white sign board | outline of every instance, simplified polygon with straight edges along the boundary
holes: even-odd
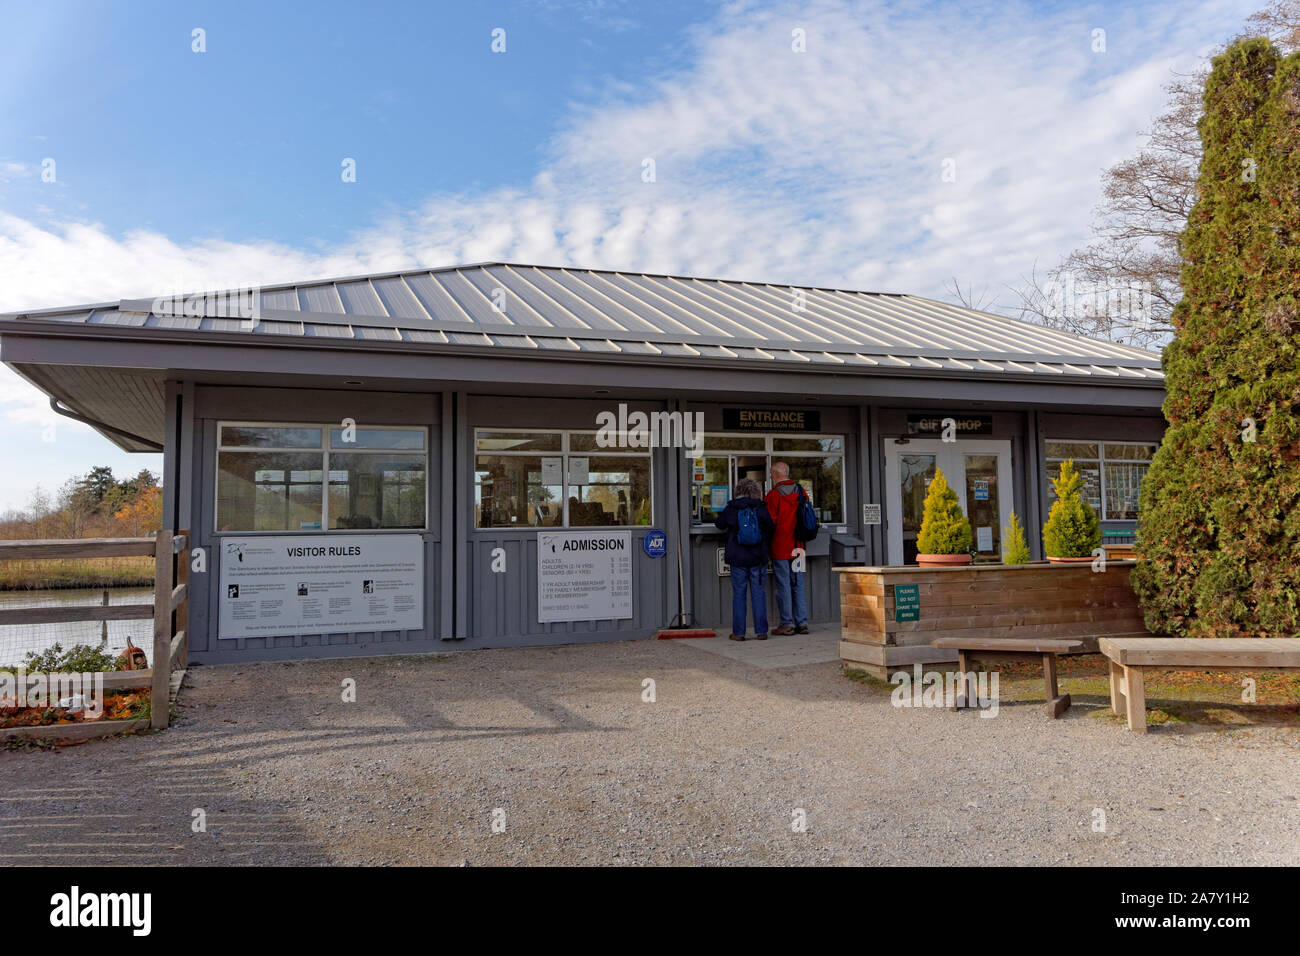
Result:
[[[985,552],[992,551],[993,547],[992,527],[978,527],[976,530],[976,537],[977,543],[976,550],[980,552]]]
[[[587,532],[538,533],[538,623],[631,619],[633,615],[632,594],[632,547],[630,531],[595,531]]]
[[[220,602],[220,639],[359,631],[423,629],[423,541],[418,534],[369,535],[329,534],[304,536],[262,536],[221,539]]]
[[[863,503],[863,521],[864,525],[881,525],[881,505],[878,503]]]

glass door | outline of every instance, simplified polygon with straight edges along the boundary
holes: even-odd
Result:
[[[949,484],[957,493],[963,509],[972,526],[972,545],[975,563],[1001,563],[1002,530],[1008,519],[1012,498],[1010,442],[1002,440],[963,440],[944,442],[936,439],[886,440],[885,447],[887,509],[886,526],[889,564],[914,564],[917,551],[916,540],[922,521],[924,501],[937,467],[942,470]]]

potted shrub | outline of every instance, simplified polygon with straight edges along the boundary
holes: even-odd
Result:
[[[1011,511],[1004,535],[1003,563],[1007,565],[1018,565],[1031,563],[1032,557],[1025,538],[1023,529],[1015,512]]]
[[[1043,533],[1044,550],[1050,562],[1060,564],[1090,562],[1093,558],[1093,551],[1100,545],[1101,533],[1099,520],[1089,505],[1082,499],[1081,490],[1082,476],[1076,472],[1071,459],[1062,463],[1058,477],[1053,481],[1057,499],[1052,506]]]
[[[962,510],[957,495],[948,484],[942,470],[937,468],[926,497],[921,528],[917,540],[917,564],[923,567],[940,567],[969,564],[973,560],[970,551],[972,540],[971,525]]]

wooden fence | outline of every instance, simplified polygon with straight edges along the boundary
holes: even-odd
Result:
[[[0,541],[0,561],[155,556],[155,595],[153,604],[96,605],[45,607],[11,607],[0,609],[0,625],[43,624],[90,621],[153,620],[151,667],[145,670],[109,672],[104,675],[104,690],[151,689],[151,707],[149,720],[104,720],[70,724],[0,728],[0,740],[17,737],[47,739],[82,739],[151,728],[164,730],[168,725],[172,676],[186,668],[189,588],[188,530],[174,533],[160,532],[157,537],[16,541]]]

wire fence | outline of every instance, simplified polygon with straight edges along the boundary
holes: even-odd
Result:
[[[29,654],[43,653],[57,643],[66,651],[78,644],[97,647],[104,642],[106,652],[116,655],[126,647],[128,637],[135,646],[150,648],[152,640],[152,621],[132,620],[66,622],[42,624],[0,624],[0,669],[16,667],[24,664]],[[154,593],[152,587],[114,587],[116,588],[32,589],[0,591],[0,609],[100,605],[152,604]]]

